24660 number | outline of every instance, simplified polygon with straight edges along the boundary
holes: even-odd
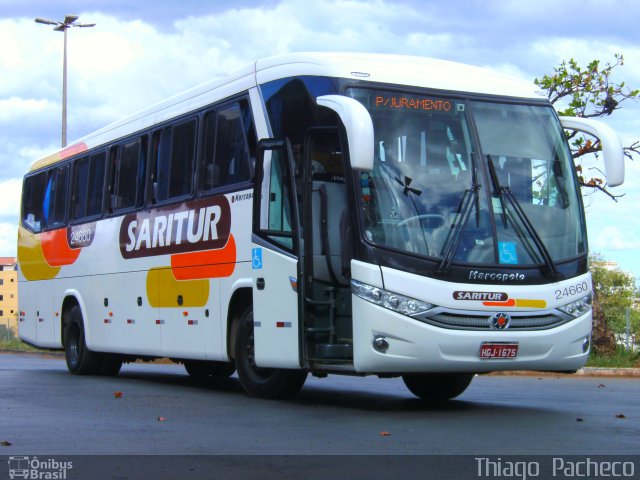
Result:
[[[589,286],[587,282],[582,282],[575,285],[572,285],[563,289],[559,289],[554,291],[555,297],[558,300],[577,295],[583,293],[589,293]]]

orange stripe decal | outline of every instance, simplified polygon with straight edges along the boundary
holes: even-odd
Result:
[[[65,227],[60,229],[44,232],[40,235],[44,255],[47,262],[50,266],[63,266],[73,264],[77,259],[82,249],[71,249],[68,244],[67,239],[67,231]]]
[[[88,150],[87,145],[82,142],[80,143],[74,144],[63,149],[60,153],[60,158],[65,159],[75,155],[83,152]]]
[[[502,302],[493,302],[489,301],[483,302],[484,307],[485,306],[492,307],[511,307],[516,306],[516,300],[514,299],[509,299],[509,300]]]
[[[178,280],[190,280],[214,278],[222,278],[231,276],[235,270],[236,254],[236,244],[233,235],[230,235],[226,245],[220,249],[200,251],[181,254],[176,254],[171,256],[171,266],[174,277]]]
[[[60,151],[43,158],[34,163],[31,168],[32,171],[52,164],[59,161],[70,157],[88,150],[87,145],[83,142],[81,142],[67,147]]]

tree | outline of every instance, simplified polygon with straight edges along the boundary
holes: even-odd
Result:
[[[560,115],[593,118],[610,116],[626,102],[638,100],[640,91],[627,88],[624,82],[617,83],[613,77],[624,64],[623,55],[615,54],[613,62],[608,62],[602,67],[600,60],[593,60],[584,69],[573,59],[563,61],[554,69],[554,73],[535,80],[535,84],[545,90],[548,98]],[[629,279],[623,272],[609,271],[602,266],[602,257],[595,256],[590,262],[594,282],[593,321],[593,351],[602,354],[612,354],[615,350],[615,331],[619,332],[624,307],[629,301],[627,290]],[[615,195],[609,191],[601,170],[597,168],[585,172],[583,168],[584,160],[593,155],[597,156],[602,147],[597,139],[590,139],[575,131],[566,131],[583,195],[589,195],[596,191],[601,191],[615,201],[622,195]],[[640,141],[636,140],[624,148],[625,156],[631,159],[640,154]],[[620,291],[625,291],[621,298],[617,295]]]
[[[554,73],[534,80],[535,84],[545,90],[548,99],[554,106],[560,115],[589,118],[610,116],[626,102],[639,99],[640,90],[633,90],[627,87],[624,82],[617,83],[613,78],[615,71],[624,65],[623,55],[615,53],[613,63],[607,62],[602,68],[600,60],[593,60],[584,69],[573,59],[561,62],[559,66],[554,68]],[[586,174],[583,170],[582,160],[586,155],[597,154],[602,149],[598,139],[588,139],[577,131],[567,132],[579,180],[585,194],[585,189],[590,191],[599,190],[615,200],[622,195],[615,195],[610,192],[600,170]],[[625,154],[630,159],[640,154],[640,141],[636,140],[624,148]]]
[[[592,254],[589,260],[590,270],[592,275],[595,294],[593,315],[594,321],[593,342],[596,353],[611,354],[615,348],[615,337],[624,334],[626,329],[626,309],[629,308],[631,313],[631,333],[637,333],[640,325],[640,313],[631,308],[636,294],[635,280],[633,276],[617,268],[610,268],[610,264],[604,260],[600,254]]]

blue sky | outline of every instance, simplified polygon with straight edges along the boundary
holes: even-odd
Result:
[[[292,51],[341,50],[405,54],[435,57],[492,68],[530,80],[551,72],[561,60],[572,58],[583,64],[594,59],[612,62],[614,53],[623,53],[626,61],[618,77],[634,88],[640,88],[640,35],[636,19],[640,17],[640,3],[635,0],[562,0],[433,1],[429,0],[240,0],[229,1],[171,0],[138,1],[34,0],[0,0],[0,193],[0,256],[15,255],[21,177],[32,162],[58,148],[60,140],[60,108],[63,35],[33,21],[36,16],[59,20],[66,14],[80,15],[80,22],[98,24],[94,28],[69,31],[69,141],[180,91],[242,67],[261,57]],[[640,215],[635,211],[640,202],[640,158],[627,162],[626,184],[612,191],[626,194],[616,204],[600,194],[585,198],[591,250],[598,252],[640,278]],[[627,104],[606,121],[618,131],[625,145],[640,138],[640,102]]]

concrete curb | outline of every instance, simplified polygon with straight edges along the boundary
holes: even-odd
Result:
[[[572,374],[567,374],[560,372],[547,372],[525,371],[502,371],[489,373],[489,375],[496,376],[526,376],[551,377],[570,376],[568,375],[591,377],[609,377],[632,378],[636,377],[640,378],[640,368],[617,368],[595,367],[585,367]]]
[[[617,368],[595,367],[586,367],[581,369],[576,372],[576,375],[591,376],[607,376],[630,377],[640,377],[640,368]]]

